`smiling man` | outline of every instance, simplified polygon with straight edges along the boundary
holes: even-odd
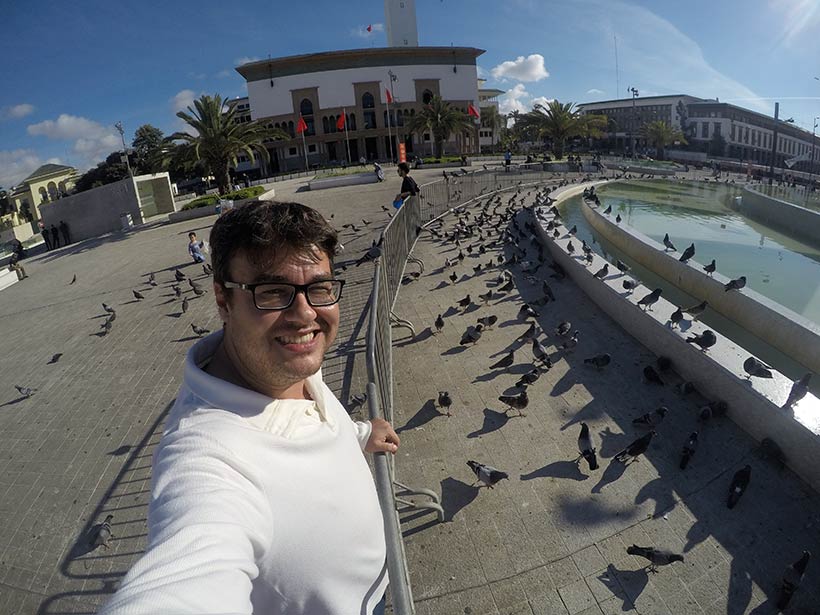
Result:
[[[337,335],[343,281],[333,278],[332,258],[337,246],[336,233],[317,211],[296,203],[252,202],[223,214],[212,228],[211,243],[216,304],[225,327],[194,345],[186,357],[183,383],[154,459],[147,548],[102,613],[111,614],[163,613],[367,614],[381,612],[387,581],[383,524],[374,484],[362,451],[395,453],[400,440],[386,420],[354,423],[321,378],[323,357]]]

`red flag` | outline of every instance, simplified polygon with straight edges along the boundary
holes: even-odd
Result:
[[[337,120],[336,125],[338,131],[341,131],[345,129],[345,123],[346,119],[344,114],[339,116]]]
[[[393,102],[393,98],[389,89],[386,89],[386,99],[388,104],[392,104]]]
[[[468,115],[473,117],[478,118],[480,117],[479,113],[472,104],[468,104]]]
[[[368,25],[366,29],[368,33],[369,32],[372,32],[372,24],[370,25]]]
[[[303,132],[307,130],[307,125],[304,119],[300,116],[296,129],[297,134],[301,134]]]

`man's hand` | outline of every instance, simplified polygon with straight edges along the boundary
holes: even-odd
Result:
[[[399,438],[388,421],[380,418],[376,418],[371,420],[372,427],[370,436],[367,442],[364,450],[369,453],[382,452],[387,452],[395,454],[398,449],[400,442]]]

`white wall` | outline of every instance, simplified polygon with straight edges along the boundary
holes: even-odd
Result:
[[[416,101],[415,79],[438,79],[441,96],[446,100],[472,100],[474,105],[478,107],[477,74],[476,65],[457,65],[457,72],[453,73],[453,64],[440,65],[417,65],[356,68],[319,72],[275,78],[273,88],[267,79],[247,83],[253,119],[294,113],[291,90],[318,87],[320,110],[335,107],[352,107],[356,105],[353,83],[377,81],[381,82],[379,97],[385,104],[385,94],[389,81],[388,70],[392,70],[399,80],[393,83],[393,92],[396,103]],[[319,109],[313,111],[318,114]]]

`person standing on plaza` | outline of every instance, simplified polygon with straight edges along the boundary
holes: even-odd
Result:
[[[396,196],[394,202],[402,201],[410,196],[418,195],[419,191],[419,188],[416,182],[410,175],[410,166],[405,162],[397,164],[397,173],[402,179],[400,191]]]
[[[58,229],[53,223],[50,228],[52,248],[56,249],[60,247],[60,241]]]
[[[59,229],[61,233],[63,238],[63,242],[65,246],[69,245],[71,243],[70,236],[70,230],[68,224],[64,221],[61,220],[59,224]]]
[[[215,302],[223,327],[196,343],[186,355],[183,381],[154,457],[147,548],[99,615],[150,613],[336,615],[382,613],[387,579],[384,525],[375,487],[364,453],[396,453],[400,440],[386,420],[354,422],[321,377],[322,359],[338,333],[343,282],[334,277],[332,260],[338,244],[337,233],[319,212],[298,203],[251,201],[221,215],[211,232]]]
[[[505,172],[510,170],[510,168],[512,156],[510,149],[507,149],[507,150],[504,155]]]
[[[44,222],[42,220],[38,220],[38,226],[40,233],[43,238],[47,251],[50,251],[52,247],[48,231],[46,230]]]
[[[13,271],[17,274],[18,281],[22,281],[24,279],[28,277],[24,268],[19,264],[20,256],[18,252],[14,252],[11,257],[8,267],[9,271]]]
[[[201,251],[204,247],[204,242],[198,240],[195,232],[190,232],[188,235],[189,240],[188,249],[189,254],[195,263],[203,263],[206,259]]]

